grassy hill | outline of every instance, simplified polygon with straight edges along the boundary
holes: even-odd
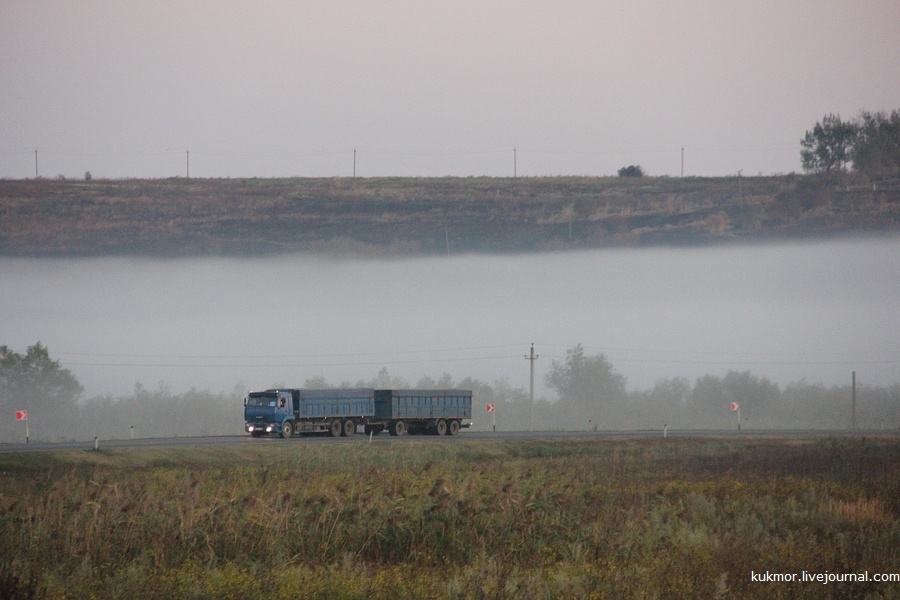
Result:
[[[137,255],[153,256],[254,255],[293,252],[391,256],[457,253],[506,253],[625,246],[716,243],[721,241],[822,236],[850,233],[900,231],[900,182],[876,185],[859,179],[791,175],[772,177],[685,178],[595,178],[573,177],[512,178],[355,178],[76,180],[0,180],[0,256],[70,256]]]

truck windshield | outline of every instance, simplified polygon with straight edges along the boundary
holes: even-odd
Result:
[[[255,407],[275,407],[277,403],[277,397],[274,395],[263,395],[249,394],[247,405]]]

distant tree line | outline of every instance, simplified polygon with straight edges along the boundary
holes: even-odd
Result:
[[[845,429],[851,426],[850,385],[828,387],[803,381],[790,384],[783,389],[769,380],[746,371],[730,371],[723,377],[707,375],[691,383],[686,377],[661,380],[650,390],[627,391],[626,380],[602,354],[587,355],[580,344],[568,350],[565,360],[552,362],[544,381],[556,395],[556,399],[538,398],[532,407],[527,390],[510,385],[505,379],[487,382],[469,377],[458,380],[445,373],[439,378],[423,377],[413,384],[383,369],[371,380],[344,381],[334,386],[321,377],[305,379],[303,387],[442,388],[473,389],[474,430],[491,430],[492,421],[483,408],[494,403],[498,431],[523,431],[533,427],[537,430],[660,430],[666,425],[671,429],[737,429],[737,413],[731,410],[731,402],[740,403],[742,429]],[[20,354],[0,345],[0,443],[23,442],[25,428],[13,418],[17,410],[28,410],[31,440],[46,441],[141,438],[216,435],[237,435],[243,433],[242,397],[247,393],[240,385],[228,394],[193,389],[177,394],[163,385],[152,391],[137,383],[132,393],[121,397],[101,396],[82,399],[83,389],[72,373],[50,358],[48,349],[39,343]],[[859,429],[897,431],[900,426],[900,383],[889,387],[861,386],[857,389],[857,422]],[[269,387],[286,387],[282,381]]]
[[[801,142],[801,162],[805,171],[816,173],[842,172],[851,164],[852,170],[866,175],[874,179],[880,179],[900,177],[900,110],[895,110],[890,113],[862,111],[856,119],[845,121],[837,114],[828,114],[810,130],[805,135]]]
[[[651,390],[627,391],[625,377],[618,373],[604,355],[586,356],[582,347],[578,345],[568,351],[565,361],[553,361],[545,383],[558,394],[558,400],[542,405],[542,422],[559,429],[659,429],[666,425],[675,429],[736,429],[738,414],[730,408],[733,401],[740,404],[742,429],[845,429],[851,427],[851,385],[828,387],[803,381],[790,384],[784,390],[769,380],[746,371],[730,371],[723,377],[707,375],[697,379],[693,384],[686,378],[660,379]],[[900,383],[887,388],[860,385],[857,390],[857,424],[860,429],[900,429]]]

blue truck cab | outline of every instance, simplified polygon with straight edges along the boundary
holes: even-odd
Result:
[[[290,390],[277,390],[271,389],[260,392],[250,392],[245,399],[244,410],[245,430],[254,437],[258,437],[268,434],[282,435],[289,438],[293,433],[292,422],[294,418],[294,401]],[[284,435],[286,421],[289,431]]]

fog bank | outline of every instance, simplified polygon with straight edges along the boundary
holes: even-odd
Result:
[[[0,259],[1,343],[20,351],[39,340],[84,384],[86,396],[130,393],[137,381],[153,389],[161,382],[177,391],[193,388],[229,393],[237,385],[257,389],[277,384],[296,386],[319,374],[334,384],[372,379],[382,368],[413,383],[423,376],[507,380],[515,387],[528,387],[528,344],[535,343],[538,396],[548,394],[542,379],[553,360],[563,361],[566,349],[580,342],[588,354],[604,353],[633,389],[648,389],[660,378],[722,375],[731,370],[749,370],[782,385],[803,379],[828,385],[848,383],[853,370],[862,384],[889,385],[900,380],[900,237],[876,239],[690,249],[613,250],[520,256],[453,256],[385,261],[333,259],[304,255],[252,260],[223,259],[153,260],[130,259],[56,260]]]

